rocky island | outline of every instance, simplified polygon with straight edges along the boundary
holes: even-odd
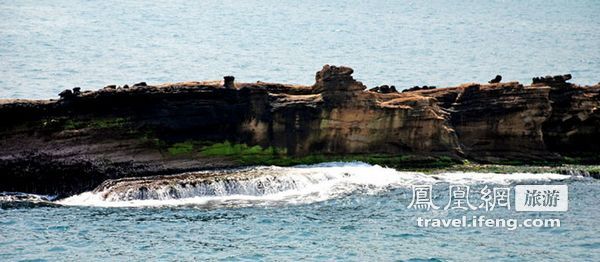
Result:
[[[394,86],[385,85],[369,89],[352,77],[352,68],[326,65],[316,75],[316,82],[310,86],[269,83],[236,83],[231,75],[223,81],[189,82],[156,85],[138,84],[121,86],[111,85],[96,91],[83,91],[79,88],[62,91],[58,100],[0,100],[0,191],[12,191],[67,195],[93,189],[107,179],[138,176],[167,175],[188,171],[262,164],[287,165],[337,160],[357,160],[394,166],[423,167],[460,163],[465,160],[482,163],[547,163],[569,161],[586,164],[600,163],[600,85],[582,86],[569,83],[570,75],[535,77],[529,86],[515,82],[501,82],[499,75],[488,84],[470,83],[448,88],[414,87],[399,93]]]

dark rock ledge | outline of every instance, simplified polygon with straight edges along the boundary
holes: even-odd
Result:
[[[325,65],[316,75],[316,83],[311,86],[290,85],[270,83],[236,83],[230,75],[223,81],[191,82],[156,85],[141,83],[120,86],[110,85],[96,91],[83,91],[79,88],[62,91],[58,100],[0,100],[0,191],[13,191],[67,195],[92,189],[107,179],[134,176],[164,175],[187,171],[257,164],[277,164],[284,165],[332,160],[358,160],[404,167],[454,163],[467,159],[473,162],[492,163],[558,163],[566,159],[583,163],[598,163],[600,148],[600,85],[580,86],[568,82],[570,75],[537,77],[527,86],[514,82],[503,83],[500,76],[489,84],[468,84],[446,88],[416,87],[407,92],[397,92],[406,88],[384,85],[371,90],[353,78],[351,68]]]

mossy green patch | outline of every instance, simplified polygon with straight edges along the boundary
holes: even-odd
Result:
[[[192,141],[188,141],[184,142],[176,143],[170,146],[167,150],[170,155],[177,155],[188,154],[192,152],[193,152],[194,148]]]
[[[83,128],[87,126],[87,122],[78,121],[70,119],[69,119],[64,122],[64,126],[63,126],[65,130],[70,130],[79,129]]]
[[[164,141],[158,138],[151,132],[144,132],[139,138],[141,142],[147,145],[158,149],[162,149],[167,148],[167,143]]]
[[[92,127],[101,128],[118,128],[123,127],[126,122],[126,119],[122,118],[111,118],[107,119],[97,119],[93,121],[92,121],[91,125]]]
[[[63,128],[66,130],[70,130],[86,128],[106,129],[111,128],[122,128],[125,124],[128,121],[124,118],[116,117],[118,118],[111,118],[89,119],[90,120],[82,119],[68,119],[64,121]]]
[[[285,149],[278,149],[271,147],[264,148],[258,145],[253,146],[249,146],[245,144],[236,144],[226,141],[222,143],[216,143],[211,145],[205,146],[200,150],[201,154],[205,156],[276,156],[285,155],[286,153]]]
[[[416,156],[405,155],[399,156],[376,154],[362,154],[336,155],[314,154],[315,155],[300,156],[296,157],[279,155],[270,158],[265,156],[249,155],[239,157],[238,160],[243,164],[249,165],[256,164],[262,164],[286,166],[304,164],[312,164],[326,162],[347,162],[358,161],[401,169],[437,168],[442,168],[457,164],[457,162],[450,158],[446,159],[430,158],[420,158]]]
[[[461,162],[446,156],[438,157],[427,157],[408,155],[367,154],[351,154],[345,155],[323,154],[315,154],[303,156],[288,156],[286,149],[274,147],[249,146],[245,144],[237,144],[226,141],[225,142],[212,144],[202,147],[199,151],[202,156],[213,157],[227,157],[243,165],[273,165],[286,166],[304,164],[311,164],[324,162],[341,161],[360,161],[368,163],[401,168],[438,168],[447,167]]]
[[[510,165],[488,164],[475,164],[469,163],[467,164],[455,165],[443,168],[429,169],[421,170],[427,173],[454,172],[458,171],[461,172],[494,173],[553,173],[567,174],[573,171],[578,172],[576,171],[586,172],[590,174],[600,174],[600,166],[596,165],[577,165],[563,164],[541,165]]]
[[[478,164],[444,155],[429,156],[405,154],[401,155],[379,154],[347,154],[343,155],[329,154],[314,154],[302,156],[289,156],[284,148],[253,146],[245,144],[232,143],[228,141],[216,143],[207,141],[190,140],[169,145],[165,142],[146,134],[143,139],[168,152],[170,156],[191,155],[202,157],[223,157],[242,165],[268,165],[287,166],[328,162],[347,162],[358,161],[390,167],[400,170],[420,171],[427,173],[452,172],[452,171],[475,172],[508,173],[523,172],[539,173],[544,172],[555,172],[564,173],[568,170],[585,170],[591,173],[600,173],[600,166],[586,166],[557,164],[553,165],[526,165],[518,161],[502,162],[507,165],[498,164],[492,165]]]

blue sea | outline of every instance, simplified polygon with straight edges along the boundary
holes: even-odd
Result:
[[[486,82],[499,73],[504,79],[530,83],[533,76],[572,73],[574,83],[593,84],[600,82],[600,1],[591,0],[417,1],[376,0],[372,1],[272,1],[222,1],[92,1],[72,0],[58,1],[0,0],[0,98],[56,98],[60,91],[76,86],[92,90],[111,84],[121,85],[144,81],[152,83],[221,79],[225,75],[235,75],[237,81],[249,82],[264,81],[304,84],[314,84],[314,74],[325,64],[346,65],[355,69],[355,78],[370,86],[390,84],[402,89],[418,85],[450,86],[468,82]]]
[[[489,260],[512,261],[599,261],[600,238],[597,218],[600,214],[600,182],[590,177],[547,173],[520,173],[506,174],[457,172],[430,174],[415,172],[402,172],[389,168],[355,162],[351,163],[325,163],[311,166],[281,167],[255,167],[238,170],[218,171],[213,179],[187,177],[178,181],[164,180],[126,180],[64,199],[48,201],[44,197],[31,195],[17,200],[0,200],[0,261],[106,261],[144,260],[171,261],[196,261],[200,260],[223,261],[294,261],[299,260],[324,261],[474,261]],[[564,212],[516,212],[515,185],[568,185],[568,210]],[[439,227],[419,225],[418,219],[460,219],[464,216],[470,221],[472,217],[482,216],[486,219],[512,219],[521,223],[528,219],[559,219],[561,224],[532,227],[499,226]],[[480,204],[483,200],[482,190],[509,189],[509,207],[499,205],[486,211]],[[431,202],[438,209],[418,209],[412,206],[414,186],[431,186]],[[468,202],[477,210],[446,207],[451,201],[451,186],[469,187]]]

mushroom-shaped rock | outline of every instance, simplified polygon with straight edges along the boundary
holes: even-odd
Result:
[[[395,86],[381,85],[383,86],[378,86],[370,89],[368,90],[372,92],[383,93],[398,93],[398,92]]]
[[[565,74],[564,76],[563,74],[563,78],[566,82],[567,81],[572,79],[572,75],[570,74]]]
[[[502,76],[500,75],[495,75],[497,76],[493,79],[487,82],[491,84],[497,83],[500,83],[502,79]]]
[[[67,89],[59,93],[59,97],[62,99],[66,99],[71,98],[74,96],[72,91],[69,89]]]
[[[390,87],[387,85],[384,85],[380,86],[380,93],[390,93]]]
[[[381,87],[377,86],[376,87],[370,88],[369,91],[374,92],[379,92],[379,88]]]
[[[572,79],[572,75],[570,74],[566,74],[564,75],[558,75],[552,76],[548,75],[544,77],[534,77],[532,80],[532,84],[538,84],[551,85],[564,86],[568,80]]]
[[[235,88],[235,82],[234,84],[235,77],[233,76],[224,76],[224,88],[231,89]]]
[[[78,95],[81,94],[81,88],[79,87],[74,87],[73,89],[73,93],[74,95]]]
[[[411,88],[402,90],[402,92],[409,92],[423,90],[435,89],[437,87],[435,86],[429,86],[425,85],[421,87],[417,86],[415,86]]]
[[[362,83],[357,81],[352,77],[353,69],[348,67],[342,66],[335,66],[325,65],[320,71],[316,73],[316,82],[313,87],[316,92],[335,91],[346,91],[351,92],[364,91],[366,88]]]
[[[321,93],[325,101],[331,104],[341,104],[348,103],[355,97],[366,89],[366,86],[352,77],[353,69],[348,67],[340,66],[341,67],[326,65],[320,71],[316,73],[316,82],[313,86],[313,93]]]

